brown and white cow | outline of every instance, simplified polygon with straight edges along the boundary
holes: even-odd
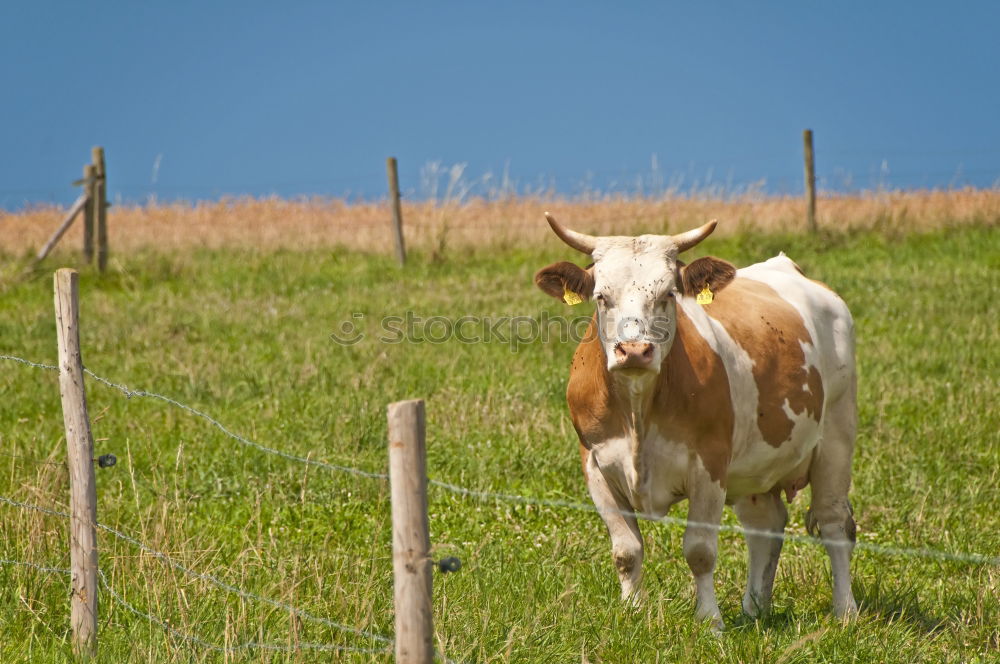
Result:
[[[608,527],[624,600],[637,602],[644,546],[635,513],[654,519],[665,516],[673,504],[687,497],[690,506],[682,550],[696,581],[696,614],[723,628],[713,584],[719,525],[724,504],[731,504],[745,529],[749,555],[747,588],[741,606],[752,617],[768,609],[787,516],[780,492],[790,501],[798,491],[811,484],[812,502],[806,521],[810,532],[818,531],[832,562],[834,613],[841,618],[857,612],[848,569],[856,530],[848,497],[856,422],[856,381],[852,319],[845,302],[823,284],[807,279],[785,254],[740,270],[718,258],[704,257],[685,265],[677,257],[713,232],[716,221],[675,236],[595,237],[569,230],[545,214],[552,229],[567,245],[592,257],[593,265],[585,269],[567,261],[550,265],[535,274],[535,283],[550,296],[594,299],[597,308],[588,333],[574,353],[567,392],[570,413],[580,441],[583,470],[593,500]]]

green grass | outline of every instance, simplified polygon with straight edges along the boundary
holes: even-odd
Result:
[[[274,253],[225,251],[119,256],[110,274],[81,273],[81,336],[85,365],[113,381],[164,394],[208,412],[241,435],[291,453],[377,472],[386,471],[385,405],[402,397],[427,399],[429,475],[471,488],[588,503],[563,394],[573,345],[555,340],[525,344],[512,353],[508,343],[382,343],[375,339],[382,315],[498,316],[587,313],[589,304],[571,310],[534,289],[530,277],[542,264],[577,257],[554,240],[537,249],[448,256],[442,263],[417,255],[403,272],[386,257],[327,251]],[[773,615],[756,623],[740,616],[746,548],[739,534],[723,532],[715,583],[728,629],[720,639],[693,620],[692,586],[677,526],[645,523],[647,603],[635,610],[620,605],[607,535],[596,513],[477,500],[430,488],[430,518],[434,556],[460,556],[462,571],[434,578],[437,650],[461,662],[996,662],[1000,639],[1000,567],[857,551],[852,570],[862,616],[844,627],[830,615],[829,567],[821,546],[789,541],[779,567]],[[1000,233],[987,227],[894,237],[872,234],[805,237],[750,234],[706,242],[699,250],[746,265],[783,250],[845,297],[858,321],[861,423],[852,494],[861,542],[997,555],[1000,529],[1000,417],[997,406]],[[87,386],[97,452],[117,454],[119,465],[98,471],[99,519],[201,572],[211,573],[240,588],[379,635],[392,633],[392,583],[387,483],[303,465],[242,446],[199,418],[155,400],[130,398],[91,380]],[[367,647],[380,645],[186,576],[105,533],[99,534],[101,566],[117,593],[181,631],[220,644],[321,642]],[[4,361],[0,369],[0,495],[65,510],[68,489],[57,374]],[[0,662],[69,661],[67,578],[18,566],[0,565]],[[100,650],[104,662],[391,661],[389,656],[248,650],[227,657],[183,641],[116,604],[101,595]],[[0,352],[55,364],[51,274],[46,270],[0,294]],[[0,557],[67,568],[67,524],[58,518],[0,504]],[[338,346],[329,336],[357,311],[369,337],[353,347]],[[792,532],[801,533],[808,494],[790,506]]]

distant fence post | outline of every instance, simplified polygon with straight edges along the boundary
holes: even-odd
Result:
[[[70,209],[62,223],[42,248],[38,252],[35,259],[36,264],[45,258],[51,251],[71,225],[77,215],[86,206],[88,201],[86,192],[79,196]]]
[[[86,164],[83,168],[83,175],[82,186],[88,200],[83,212],[84,216],[83,241],[83,254],[85,263],[89,263],[93,260],[94,250],[94,224],[97,206],[94,185],[96,181],[96,167],[92,164]]]
[[[816,233],[817,229],[816,218],[816,190],[813,141],[813,133],[811,129],[805,129],[803,132],[804,150],[804,157],[805,183],[807,203],[807,216],[808,228],[811,233]]]
[[[79,335],[78,273],[73,269],[63,268],[56,271],[54,278],[54,298],[58,345],[59,381],[67,444],[70,494],[71,623],[73,650],[81,658],[96,657],[97,646],[98,590],[98,557],[96,537],[96,486],[93,462],[93,442],[87,408]]]
[[[395,618],[395,658],[397,664],[430,664],[433,659],[432,590],[432,562],[430,558],[429,526],[427,513],[425,425],[425,411],[423,399],[391,403],[388,407],[389,468],[391,499]]]
[[[106,268],[108,253],[107,222],[107,192],[105,158],[103,148],[95,145],[92,149],[92,161],[95,168],[95,179],[92,191],[94,198],[94,221],[96,228],[97,260],[99,271],[104,272]]]
[[[391,198],[393,223],[397,260],[402,267],[405,264],[406,256],[402,224],[402,216],[398,175],[398,165],[395,157],[389,157],[387,160],[387,171],[390,194]]]

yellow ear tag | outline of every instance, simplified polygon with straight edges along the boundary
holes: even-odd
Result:
[[[583,301],[582,297],[576,293],[570,290],[564,286],[564,293],[563,298],[567,305],[576,305],[582,303]]]
[[[707,283],[701,292],[698,293],[696,297],[696,302],[701,305],[706,305],[712,303],[714,299],[714,296],[709,287]]]

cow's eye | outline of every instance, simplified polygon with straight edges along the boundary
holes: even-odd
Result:
[[[604,306],[610,306],[610,298],[603,293],[596,293],[593,298],[600,304]]]

